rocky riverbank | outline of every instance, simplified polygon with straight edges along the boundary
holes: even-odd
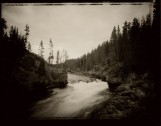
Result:
[[[138,73],[121,73],[123,72],[122,68],[122,64],[117,63],[112,66],[108,67],[104,66],[99,66],[99,69],[93,69],[89,71],[82,72],[82,74],[88,76],[101,79],[101,80],[106,81],[109,87],[109,90],[112,95],[111,98],[106,101],[88,115],[88,118],[93,119],[143,119],[158,120],[158,114],[154,114],[158,112],[157,108],[160,107],[156,104],[158,104],[157,100],[157,93],[155,87],[157,84],[155,80],[153,79],[153,75],[148,72]]]
[[[142,75],[138,75],[133,73],[129,75],[125,82],[120,84],[120,85],[115,86],[115,88],[112,88],[112,92],[113,96],[101,105],[101,107],[97,108],[97,109],[90,113],[88,117],[94,119],[149,119],[153,120],[155,116],[156,116],[154,111],[152,113],[152,110],[155,110],[154,107],[155,97],[156,97],[154,92],[153,85],[154,85],[152,80],[149,80],[149,76],[147,73]]]

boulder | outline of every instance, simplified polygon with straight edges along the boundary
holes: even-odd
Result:
[[[120,86],[122,82],[121,79],[122,78],[111,78],[107,80],[108,85],[110,90],[114,90],[119,86]]]

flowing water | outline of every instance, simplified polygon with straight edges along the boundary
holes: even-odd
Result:
[[[42,118],[46,117],[50,118],[61,117],[85,117],[97,106],[101,103],[109,98],[108,86],[107,82],[104,82],[100,80],[96,79],[94,79],[80,75],[70,74],[68,74],[68,84],[66,88],[61,89],[57,88],[53,89],[53,92],[51,96],[45,99],[39,101],[35,103],[31,109],[32,112],[31,117],[35,117]]]

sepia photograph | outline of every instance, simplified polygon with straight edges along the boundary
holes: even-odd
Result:
[[[160,109],[158,100],[160,87],[159,74],[160,65],[158,61],[159,50],[158,31],[158,12],[155,1],[153,2],[138,2],[132,3],[128,2],[120,3],[105,2],[97,3],[6,3],[1,3],[1,30],[2,34],[1,49],[1,78],[0,82],[3,88],[3,94],[4,98],[2,103],[5,109],[2,116],[5,118],[19,120],[23,119],[32,120],[78,120],[100,119],[111,120],[115,119],[120,120],[128,119],[135,120],[148,120],[156,123],[159,118]]]

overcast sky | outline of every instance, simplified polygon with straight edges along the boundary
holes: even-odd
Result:
[[[107,4],[101,5],[68,5],[36,6],[31,5],[25,6],[2,6],[2,17],[6,19],[8,27],[12,25],[18,27],[20,32],[23,33],[27,23],[30,27],[30,32],[29,41],[32,47],[32,51],[38,55],[38,49],[41,39],[44,43],[45,52],[44,54],[46,59],[49,54],[48,48],[49,50],[49,42],[50,37],[54,45],[54,56],[57,50],[63,51],[61,50],[66,49],[69,55],[69,58],[76,58],[83,55],[85,53],[89,52],[103,42],[110,39],[110,37],[113,27],[119,25],[121,29],[123,24],[125,21],[132,21],[134,17],[142,19],[142,16],[146,16],[149,12],[150,7],[148,3],[141,5],[131,5],[127,4],[121,5],[111,5]]]

